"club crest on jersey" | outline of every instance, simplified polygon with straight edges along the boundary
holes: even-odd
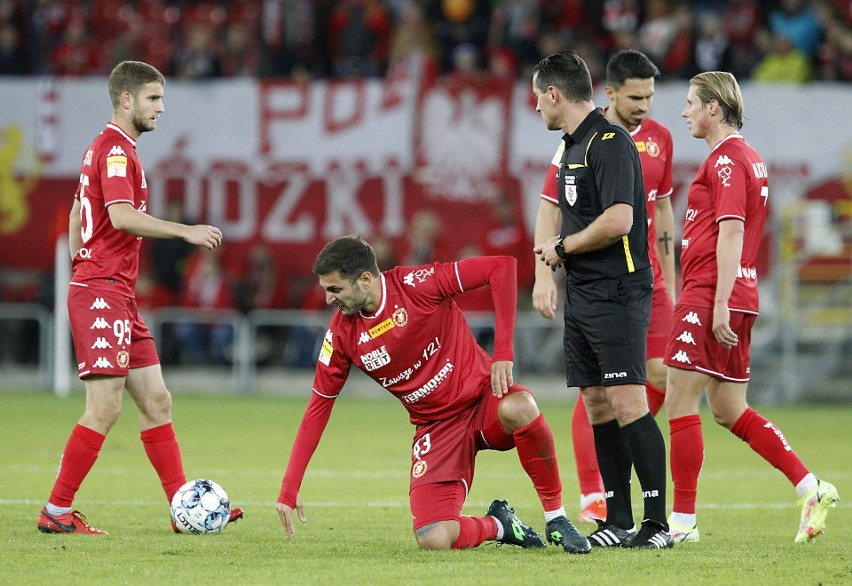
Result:
[[[403,327],[407,325],[408,321],[408,314],[406,308],[399,308],[394,311],[392,317],[393,323],[398,327]]]
[[[116,360],[118,367],[123,368],[128,368],[130,360],[129,352],[127,350],[123,349],[116,354]]]
[[[426,279],[434,274],[434,267],[430,268],[422,268],[407,274],[403,278],[403,282],[407,285],[415,287],[417,283],[423,283]]]
[[[425,460],[419,460],[413,464],[411,473],[413,478],[417,479],[422,477],[426,473],[428,466]]]

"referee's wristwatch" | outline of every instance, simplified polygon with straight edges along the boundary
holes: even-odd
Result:
[[[560,236],[558,241],[555,245],[554,249],[559,258],[563,260],[567,260],[570,256],[565,250],[563,244],[564,237]]]

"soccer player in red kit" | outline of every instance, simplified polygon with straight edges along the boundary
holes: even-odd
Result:
[[[675,289],[674,253],[672,243],[674,222],[670,197],[672,190],[672,138],[667,127],[646,116],[653,100],[655,79],[660,71],[647,56],[635,50],[626,50],[613,55],[607,65],[605,90],[611,105],[604,111],[607,117],[625,127],[635,142],[639,152],[645,186],[648,221],[649,252],[654,278],[651,319],[647,339],[647,370],[646,393],[651,415],[657,415],[665,400],[666,374],[663,357],[671,328]],[[580,487],[580,522],[590,522],[606,519],[606,505],[603,485],[594,448],[594,437],[584,403],[578,395],[572,419],[572,440]],[[557,294],[552,272],[542,261],[536,264],[533,304],[546,319],[554,319]],[[565,143],[561,143],[547,173],[541,196],[543,206],[547,201],[558,207],[558,198],[556,178]],[[536,242],[543,242],[553,236],[549,223],[536,224],[543,232],[536,235]]]
[[[758,276],[755,263],[763,233],[769,198],[767,165],[739,132],[743,123],[743,99],[736,79],[728,72],[704,72],[691,79],[683,115],[694,138],[704,139],[712,151],[690,184],[681,253],[684,286],[674,313],[674,323],[664,361],[668,368],[666,408],[670,424],[670,463],[675,496],[670,522],[673,538],[681,542],[699,541],[695,508],[698,480],[705,453],[698,407],[705,391],[714,420],[737,436],[788,478],[797,490],[802,510],[795,542],[809,542],[823,532],[827,514],[839,497],[835,487],[810,473],[779,429],[746,404],[746,395],[750,372],[750,335],[759,309]]]
[[[38,516],[37,527],[44,533],[103,534],[107,532],[91,527],[72,505],[76,492],[95,462],[107,434],[120,415],[123,391],[127,391],[139,409],[142,441],[148,457],[157,472],[168,501],[186,480],[179,447],[171,422],[171,397],[163,380],[154,341],[137,310],[135,296],[141,238],[179,238],[212,251],[222,243],[221,230],[210,225],[186,225],[157,219],[147,214],[147,182],[136,152],[136,141],[143,132],[153,131],[163,110],[164,78],[157,69],[143,62],[127,61],[118,64],[110,74],[108,86],[113,109],[112,119],[86,150],[69,220],[69,241],[73,272],[67,304],[80,377],[85,383],[86,410],[73,430],[63,452],[58,473],[48,501]],[[244,513],[239,508],[232,510],[230,521],[241,517]]]
[[[374,252],[367,242],[355,235],[334,239],[321,250],[313,267],[328,302],[339,309],[331,320],[319,355],[311,396],[294,443],[276,506],[287,537],[295,536],[294,509],[302,523],[306,522],[299,489],[307,467],[353,364],[402,402],[416,428],[412,444],[409,493],[415,538],[420,549],[469,549],[491,540],[526,547],[545,547],[544,541],[533,529],[522,524],[505,501],[494,500],[484,517],[461,516],[462,507],[472,484],[476,452],[483,449],[506,450],[516,447],[520,462],[531,479],[545,511],[547,539],[570,553],[589,553],[591,546],[566,518],[561,499],[561,485],[552,433],[529,390],[513,381],[513,335],[517,290],[516,259],[507,256],[475,257],[455,262],[399,267],[379,273]],[[495,310],[495,351],[492,359],[476,342],[466,320],[452,298],[468,290],[488,285]]]

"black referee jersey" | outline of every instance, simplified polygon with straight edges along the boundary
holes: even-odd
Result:
[[[617,277],[650,267],[648,248],[648,228],[645,192],[639,155],[633,139],[624,127],[608,119],[599,107],[589,114],[572,135],[563,135],[565,147],[560,163],[557,181],[559,203],[562,217],[562,237],[579,232],[590,224],[614,203],[626,203],[633,207],[633,223],[630,233],[611,245],[602,249],[571,256],[565,264],[569,281],[585,281]]]

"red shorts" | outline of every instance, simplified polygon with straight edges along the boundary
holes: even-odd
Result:
[[[410,503],[415,530],[430,523],[458,518],[473,481],[476,452],[483,449],[508,450],[514,448],[514,438],[503,431],[497,416],[497,407],[501,399],[492,395],[489,381],[487,392],[477,404],[453,418],[417,426],[412,446],[412,465],[410,473]],[[515,383],[508,392],[529,391],[521,385]]]
[[[712,330],[713,312],[711,308],[679,305],[674,312],[674,324],[664,359],[664,365],[701,372],[720,380],[742,383],[748,382],[750,377],[750,350],[751,332],[757,315],[739,312],[730,312],[730,327],[738,337],[738,345],[728,350],[719,344]]]
[[[159,360],[153,338],[138,312],[135,299],[107,290],[71,284],[68,295],[68,313],[78,366],[79,377],[83,379],[92,374],[124,377],[128,375],[129,370],[159,364]]]
[[[665,287],[664,282],[655,280],[652,301],[651,315],[647,338],[646,359],[660,358],[664,356],[672,329],[674,307],[671,297]]]

